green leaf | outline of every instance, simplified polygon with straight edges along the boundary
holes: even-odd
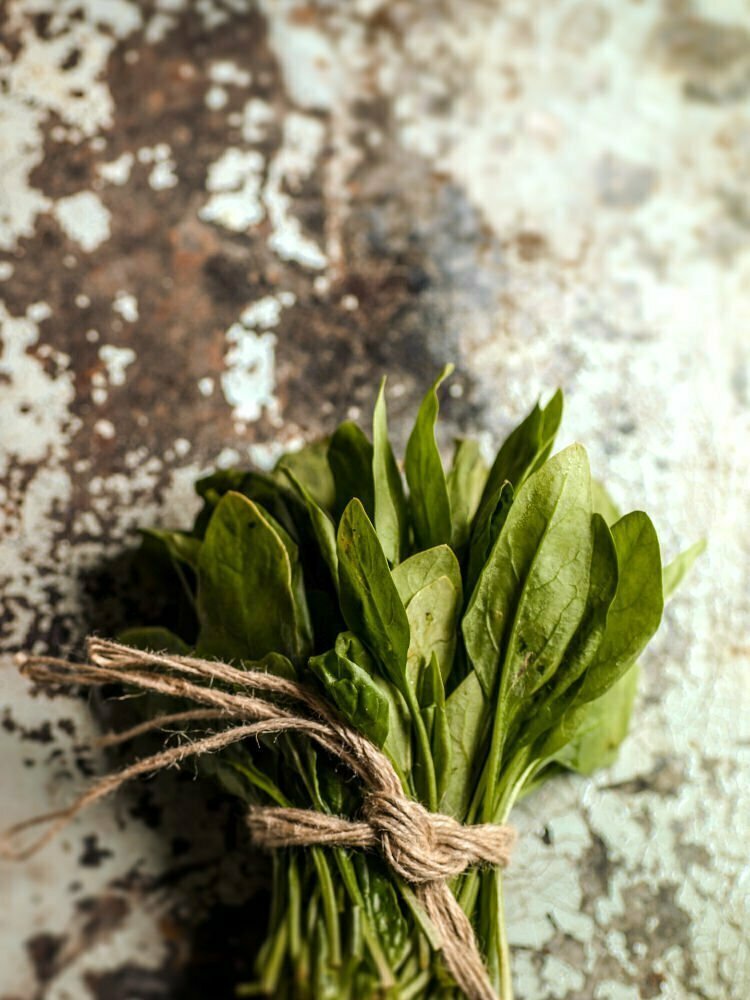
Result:
[[[290,539],[281,537],[267,512],[240,494],[229,491],[219,502],[209,523],[198,564],[198,611],[202,627],[198,647],[201,654],[231,659],[259,659],[267,653],[277,651],[294,658],[305,655],[308,645],[308,634],[295,597],[294,548]]]
[[[330,516],[319,504],[303,483],[297,479],[293,471],[284,465],[283,470],[298,492],[306,507],[313,533],[322,557],[330,573],[334,585],[338,587],[338,561],[335,526]]]
[[[608,766],[614,762],[620,747],[628,732],[639,678],[638,664],[633,664],[606,692],[603,696],[585,705],[584,710],[579,716],[577,736],[556,755],[555,760],[568,768],[587,775],[602,767]]]
[[[479,576],[504,525],[514,499],[514,491],[510,482],[505,481],[477,514],[473,526],[466,572],[466,594],[472,594]]]
[[[670,597],[679,586],[696,560],[706,549],[706,539],[700,539],[663,568],[663,591],[665,599]]]
[[[232,468],[218,471],[198,481],[196,491],[204,498],[204,507],[199,514],[194,525],[193,534],[200,539],[204,535],[213,512],[222,497],[229,492],[236,492],[259,504],[273,516],[290,534],[295,535],[295,525],[291,507],[301,505],[296,497],[279,482],[279,477],[275,474],[271,475],[251,470]]]
[[[468,655],[487,696],[492,698],[500,676],[499,710],[506,726],[526,699],[545,683],[555,671],[584,613],[587,598],[592,547],[590,480],[586,451],[579,445],[572,445],[543,465],[521,488],[481,575],[463,621],[463,632]]]
[[[347,721],[381,748],[388,738],[389,725],[389,703],[369,674],[355,663],[333,649],[309,660],[309,667],[322,684],[336,706]]]
[[[595,513],[592,517],[593,544],[586,606],[580,623],[564,654],[561,662],[550,681],[533,696],[525,713],[524,729],[518,740],[519,746],[534,742],[544,731],[551,729],[574,701],[580,686],[571,690],[595,657],[605,631],[608,612],[616,592],[618,580],[617,554],[612,534],[601,516]]]
[[[212,495],[219,497],[230,491],[239,492],[243,481],[247,475],[247,469],[228,468],[226,469],[217,469],[212,473],[197,480],[195,484],[195,492],[204,499]]]
[[[388,437],[386,402],[384,393],[386,381],[383,377],[375,406],[373,417],[373,463],[372,474],[374,486],[374,522],[377,534],[387,558],[393,564],[399,563],[407,541],[407,507],[402,480]]]
[[[335,486],[328,460],[329,439],[325,438],[305,445],[297,451],[284,454],[277,463],[273,473],[291,474],[295,482],[300,484],[317,505],[326,511],[332,510],[335,502]]]
[[[469,806],[481,761],[480,749],[487,736],[489,723],[489,706],[476,673],[472,670],[446,699],[446,719],[450,735],[451,755],[439,808],[453,817],[463,821]]]
[[[201,540],[186,532],[151,529],[144,529],[141,533],[155,539],[162,543],[172,558],[186,565],[193,570],[197,569],[199,552],[202,544]]]
[[[462,586],[460,567],[454,552],[448,545],[440,545],[415,554],[392,569],[392,578],[403,604],[406,608],[414,595],[432,582],[443,576],[447,577],[460,594]]]
[[[366,862],[365,856],[360,852],[356,852],[353,859],[367,914],[382,944],[389,963],[396,968],[403,960],[409,945],[409,928],[400,907],[398,897],[390,877]]]
[[[430,741],[430,745],[436,774],[438,796],[442,796],[450,777],[451,737],[446,709],[445,694],[442,674],[437,655],[434,652],[426,668],[422,673],[419,694],[419,703],[422,708],[422,714]]]
[[[488,467],[481,455],[479,444],[476,440],[468,439],[457,440],[452,467],[447,477],[447,484],[453,531],[451,542],[453,548],[460,549],[468,542],[472,521],[477,510],[489,471]]]
[[[402,776],[407,780],[411,770],[411,726],[407,708],[398,690],[379,674],[376,662],[359,639],[351,632],[344,632],[337,636],[335,644],[336,653],[354,663],[368,675],[388,704],[388,733],[383,748]]]
[[[118,634],[117,641],[137,649],[155,652],[164,652],[177,655],[190,655],[190,646],[169,629],[159,626],[146,626],[148,627],[130,628],[126,629]]]
[[[362,430],[354,422],[346,421],[339,426],[330,440],[327,455],[335,486],[334,514],[338,520],[350,501],[358,497],[369,517],[374,517],[374,489],[372,472],[373,458],[373,447]]]
[[[615,523],[622,515],[614,501],[605,487],[599,480],[592,478],[592,506],[594,511],[602,516],[609,526]]]
[[[579,697],[582,703],[599,697],[620,678],[635,661],[659,626],[663,609],[662,573],[659,543],[653,524],[645,513],[636,510],[624,516],[613,525],[611,530],[617,552],[619,577],[616,594],[609,610],[605,632],[595,657],[585,674],[585,680]]]
[[[537,404],[520,425],[512,431],[501,447],[490,470],[480,502],[478,515],[482,514],[486,505],[494,501],[504,483],[510,482],[516,494],[528,476],[545,462],[551,450],[562,417],[563,403],[562,391],[558,390],[544,409]]]
[[[447,576],[441,576],[418,591],[409,602],[406,612],[410,630],[410,642],[407,659],[407,667],[410,683],[414,686],[423,670],[435,659],[439,667],[443,681],[447,680],[452,666],[456,647],[458,617],[461,610],[461,593]]]
[[[359,500],[354,498],[346,508],[340,522],[338,534],[339,579],[341,608],[348,627],[363,640],[384,668],[387,676],[401,689],[405,683],[406,658],[409,646],[409,626],[404,607],[390,573],[387,561],[372,524]]]
[[[445,378],[453,371],[453,365],[446,365],[424,398],[406,448],[405,470],[410,492],[410,505],[413,527],[417,545],[422,549],[451,542],[451,512],[447,484],[435,436],[435,427],[439,409],[437,389]]]

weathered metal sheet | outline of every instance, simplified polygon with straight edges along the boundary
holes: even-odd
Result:
[[[625,1000],[652,997],[745,999],[750,993],[750,883],[748,603],[748,415],[750,43],[746,9],[741,3],[647,4],[562,0],[554,4],[369,0],[336,4],[245,3],[238,0],[7,0],[0,15],[0,424],[2,648],[74,649],[87,626],[115,627],[119,601],[101,567],[128,546],[138,525],[189,520],[193,477],[213,462],[271,462],[280,449],[317,434],[341,417],[366,415],[379,373],[389,370],[396,432],[423,385],[445,359],[459,363],[447,406],[451,423],[496,440],[538,393],[562,384],[570,400],[564,433],[583,439],[620,502],[652,511],[668,553],[706,533],[711,546],[647,657],[635,728],[617,765],[591,782],[564,780],[518,808],[521,841],[507,885],[520,1000]],[[45,852],[24,865],[0,865],[0,998],[159,998],[228,992],[254,927],[244,900],[255,877],[238,830],[206,792],[186,817],[180,780],[166,778],[90,812]],[[85,702],[32,696],[8,661],[0,676],[0,815],[4,823],[65,802],[102,761],[84,749],[95,728]],[[228,927],[233,965],[218,961]]]

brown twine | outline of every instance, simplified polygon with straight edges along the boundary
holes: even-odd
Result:
[[[490,824],[464,826],[448,816],[427,811],[422,805],[406,796],[391,762],[372,742],[340,720],[323,700],[296,682],[259,671],[241,670],[220,662],[141,651],[98,638],[88,640],[89,663],[77,664],[50,657],[21,657],[21,670],[36,682],[93,685],[118,682],[140,689],[186,699],[201,707],[155,718],[128,730],[103,737],[99,744],[113,744],[163,726],[195,720],[224,720],[231,723],[227,728],[154,754],[99,780],[68,807],[16,824],[0,836],[0,856],[24,860],[45,845],[83,809],[110,794],[131,778],[173,766],[192,756],[218,751],[245,738],[287,732],[302,733],[344,763],[363,783],[362,820],[354,821],[311,810],[274,807],[251,807],[247,818],[253,841],[264,849],[321,845],[379,850],[394,872],[414,886],[415,896],[438,933],[446,966],[469,1000],[496,1000],[469,920],[446,882],[475,864],[507,865],[515,834],[509,827]],[[27,846],[16,846],[17,836],[32,827],[49,824],[45,832]],[[294,712],[268,699],[284,698],[298,705]],[[216,683],[232,686],[232,691],[212,686]]]

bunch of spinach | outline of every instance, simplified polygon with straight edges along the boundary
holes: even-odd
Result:
[[[656,532],[648,516],[638,510],[621,517],[601,486],[591,480],[586,451],[576,444],[550,456],[563,411],[560,391],[544,408],[537,405],[506,440],[489,468],[474,440],[459,440],[447,473],[436,444],[437,391],[450,366],[427,392],[408,441],[402,473],[389,443],[384,382],[376,399],[371,441],[355,423],[345,422],[326,440],[284,456],[272,472],[221,470],[196,483],[204,505],[191,531],[145,531],[145,566],[176,598],[162,624],[126,631],[123,640],[142,647],[215,657],[293,677],[316,687],[347,720],[387,753],[410,796],[463,822],[504,822],[517,798],[566,768],[588,773],[611,761],[627,730],[636,686],[638,657],[660,623],[664,601],[701,549],[696,545],[663,571]],[[371,854],[316,848],[275,854],[268,935],[257,956],[257,981],[240,986],[240,994],[292,998],[390,997],[402,1000],[458,995],[440,961],[439,941],[412,893]],[[303,737],[283,736],[225,751],[205,762],[229,790],[249,803],[292,805],[355,816],[360,802],[355,781]],[[505,1000],[512,995],[500,872],[474,869],[457,880],[452,888],[475,926],[493,982]]]

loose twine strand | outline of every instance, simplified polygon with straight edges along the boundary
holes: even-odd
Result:
[[[19,822],[0,836],[0,856],[22,860],[32,855],[51,840],[86,807],[111,794],[133,777],[171,767],[190,757],[218,751],[247,738],[289,732],[304,734],[346,765],[361,780],[363,792],[362,819],[351,820],[311,810],[275,807],[252,807],[247,816],[253,843],[268,850],[319,845],[379,850],[394,872],[413,886],[418,901],[438,934],[446,967],[469,1000],[496,1000],[470,921],[449,888],[447,880],[478,864],[507,865],[515,836],[512,828],[491,824],[464,826],[447,815],[428,812],[421,804],[407,797],[391,762],[370,740],[340,720],[323,700],[299,683],[264,672],[238,669],[222,662],[141,651],[102,639],[90,638],[87,645],[89,663],[79,664],[51,657],[21,657],[21,670],[36,682],[95,686],[113,682],[188,700],[200,707],[155,718],[123,732],[106,735],[99,745],[111,745],[160,727],[195,720],[221,720],[231,723],[224,729],[149,756],[97,781],[66,808]],[[43,824],[48,828],[32,842],[18,846],[19,834]],[[273,699],[282,697],[297,706],[293,711],[277,704]],[[231,685],[229,692],[215,684]]]

